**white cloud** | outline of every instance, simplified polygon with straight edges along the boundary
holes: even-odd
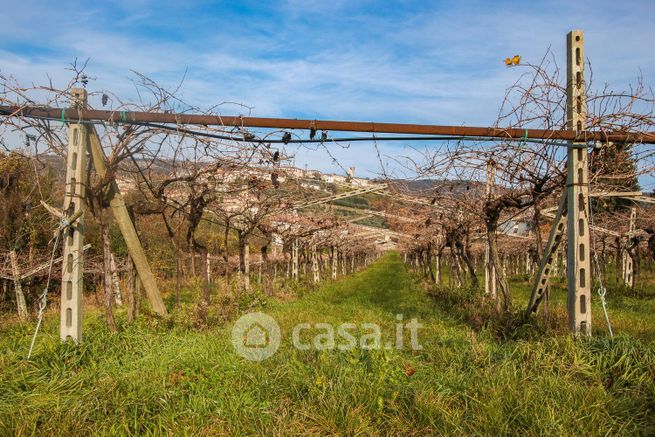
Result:
[[[47,72],[56,82],[65,83],[70,73],[63,68],[75,58],[91,58],[89,74],[99,79],[89,87],[110,90],[126,98],[135,98],[130,70],[140,71],[167,86],[175,86],[189,68],[182,94],[187,101],[204,107],[230,100],[254,107],[254,115],[479,125],[493,123],[506,89],[523,70],[504,68],[502,58],[520,53],[527,62],[536,62],[550,45],[563,67],[565,33],[576,26],[586,31],[586,53],[593,63],[595,80],[622,89],[642,70],[647,82],[653,83],[655,60],[649,53],[655,34],[650,23],[654,7],[649,1],[632,4],[553,1],[536,5],[501,3],[441,4],[412,13],[406,11],[380,16],[375,9],[383,6],[370,4],[370,14],[362,10],[362,3],[289,0],[279,5],[279,17],[254,16],[248,22],[188,15],[191,4],[143,1],[115,1],[96,8],[77,2],[14,2],[0,14],[0,36],[6,43],[0,51],[0,69],[27,83],[45,81]],[[371,146],[358,143],[346,151],[336,150],[346,167],[352,163],[361,168],[377,166]],[[300,153],[299,162],[316,168],[328,165],[324,154]],[[398,145],[384,145],[387,152],[402,150]],[[244,110],[228,105],[225,112]]]

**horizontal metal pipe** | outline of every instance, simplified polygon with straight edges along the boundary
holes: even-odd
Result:
[[[85,110],[39,107],[0,106],[0,112],[8,116],[43,117],[68,121],[103,121],[119,123],[164,123],[186,125],[269,128],[274,129],[291,129],[341,131],[395,134],[467,136],[507,139],[527,139],[564,140],[578,142],[600,141],[655,143],[655,132],[613,132],[587,131],[580,134],[569,130],[556,130],[459,126],[343,121],[230,116],[141,112],[134,112],[99,110]]]

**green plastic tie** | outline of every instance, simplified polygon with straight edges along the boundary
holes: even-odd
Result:
[[[65,123],[65,111],[67,110],[63,109],[61,111],[61,119],[62,123]]]
[[[528,136],[528,128],[526,128],[525,131],[525,135],[523,139],[524,142],[527,142]]]
[[[121,116],[121,122],[125,123],[126,121],[126,115],[125,111],[122,111],[120,112]]]

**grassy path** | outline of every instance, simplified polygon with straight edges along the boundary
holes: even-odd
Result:
[[[484,333],[477,335],[439,308],[418,286],[395,254],[390,254],[363,272],[324,286],[317,291],[293,302],[272,302],[259,310],[275,318],[281,327],[282,343],[276,354],[263,362],[250,362],[235,355],[230,339],[231,326],[198,332],[143,319],[116,335],[106,331],[100,320],[89,320],[84,344],[77,349],[58,343],[56,323],[47,324],[34,360],[28,363],[23,358],[30,331],[27,327],[4,328],[0,333],[0,434],[177,434],[200,435],[229,434],[404,434],[632,434],[637,431],[655,432],[655,352],[652,347],[626,337],[611,341],[602,338],[579,344],[565,337],[541,341],[498,343]],[[393,339],[399,313],[405,322],[416,317],[424,327],[418,331],[422,350],[401,349],[299,350],[293,347],[291,332],[297,323],[354,323],[359,327],[351,332],[357,337],[368,332],[361,323],[377,323],[381,328],[385,342]],[[321,331],[306,331],[310,337]]]

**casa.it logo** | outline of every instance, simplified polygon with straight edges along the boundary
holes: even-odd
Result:
[[[235,350],[238,355],[251,361],[261,361],[273,355],[279,347],[281,339],[281,335],[280,328],[276,321],[269,315],[259,312],[255,312],[246,314],[237,320],[232,330],[232,343]]]

